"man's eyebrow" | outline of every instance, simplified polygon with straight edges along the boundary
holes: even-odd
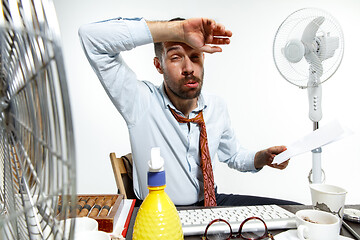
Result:
[[[167,53],[173,50],[178,50],[181,48],[178,46],[173,46],[169,48],[166,50]]]

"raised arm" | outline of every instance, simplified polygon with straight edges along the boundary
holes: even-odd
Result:
[[[105,89],[105,90],[114,104],[126,121],[128,125],[135,124],[136,120],[145,108],[149,106],[146,97],[150,90],[140,81],[138,81],[136,74],[130,69],[121,56],[121,52],[130,50],[136,47],[153,42],[151,34],[144,19],[123,19],[121,18],[83,25],[79,30],[79,37],[85,53],[91,65]]]
[[[86,55],[91,65],[104,87],[111,100],[123,116],[128,124],[134,124],[136,120],[142,113],[149,102],[146,97],[150,92],[143,82],[137,81],[136,75],[126,64],[120,54],[121,52],[130,50],[138,46],[155,42],[174,41],[183,42],[192,47],[208,53],[220,52],[221,48],[217,45],[229,44],[232,33],[222,25],[217,23],[213,20],[201,18],[196,18],[180,21],[146,21],[140,18],[130,19],[119,18],[85,25],[79,29],[80,40]]]
[[[217,23],[213,19],[199,18],[192,18],[185,20],[181,21],[161,22],[151,21],[147,21],[147,24],[150,30],[154,42],[165,42],[167,41],[182,42],[194,48],[209,53],[220,52],[223,50],[218,45],[230,44],[230,37],[232,36],[232,32],[228,30],[221,24]]]

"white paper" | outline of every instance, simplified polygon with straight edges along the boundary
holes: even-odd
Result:
[[[115,237],[119,239],[126,239],[121,236],[123,229],[124,231],[124,226],[128,216],[129,212],[131,209],[132,204],[134,200],[132,199],[123,199],[124,204],[122,209],[118,220],[114,228],[112,233],[110,233],[111,236],[115,238]]]
[[[303,153],[308,152],[312,150],[323,146],[333,142],[341,139],[351,133],[351,131],[343,128],[338,121],[335,120],[325,125],[305,136],[287,147],[287,150],[277,155],[274,159],[272,163],[275,164],[280,164],[284,162],[290,158]]]

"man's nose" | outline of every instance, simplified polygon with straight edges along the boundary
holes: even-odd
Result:
[[[189,57],[187,55],[184,59],[183,64],[183,69],[182,73],[184,76],[191,75],[195,72],[194,71],[193,63]]]

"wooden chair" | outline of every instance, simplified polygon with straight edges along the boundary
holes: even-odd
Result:
[[[115,178],[118,190],[119,193],[124,195],[125,200],[126,199],[136,199],[136,196],[133,190],[132,169],[132,154],[130,153],[119,158],[116,157],[115,153],[111,152],[113,153],[110,153],[110,158]]]

